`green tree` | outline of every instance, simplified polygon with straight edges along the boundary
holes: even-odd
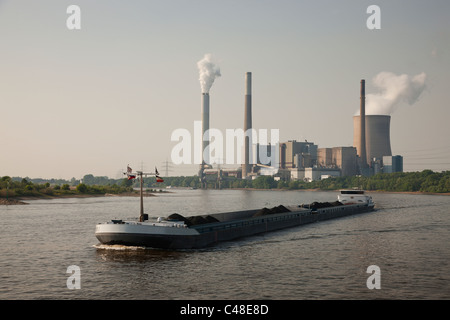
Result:
[[[123,187],[131,187],[133,185],[133,181],[132,179],[128,180],[129,179],[126,178],[122,179],[120,185]]]
[[[82,183],[80,183],[76,188],[77,192],[82,193],[86,193],[88,190],[88,188],[86,184]]]

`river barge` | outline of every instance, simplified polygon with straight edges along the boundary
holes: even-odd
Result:
[[[141,200],[141,215],[138,221],[132,221],[114,220],[96,225],[95,235],[101,244],[113,245],[115,244],[167,249],[196,249],[211,246],[220,242],[287,228],[357,214],[374,210],[374,204],[370,196],[366,196],[362,190],[342,190],[339,196],[340,201],[320,203],[316,202],[308,205],[280,206],[272,208],[255,209],[186,217],[178,214],[173,214],[165,218],[161,217],[150,221],[147,215],[143,213],[142,196]]]

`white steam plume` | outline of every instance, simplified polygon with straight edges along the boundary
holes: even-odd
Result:
[[[199,69],[199,73],[200,77],[199,77],[202,93],[208,93],[216,77],[221,77],[220,68],[213,63],[211,54],[205,54],[202,60],[197,63]]]
[[[373,78],[373,84],[380,89],[380,93],[376,94],[366,94],[366,100],[365,109],[366,115],[391,115],[399,104],[403,102],[411,105],[415,103],[425,89],[426,74],[422,73],[412,77],[405,74],[399,75],[389,72],[381,72]],[[358,109],[357,115],[359,115],[359,111]]]

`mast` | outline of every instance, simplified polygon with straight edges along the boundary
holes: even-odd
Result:
[[[143,173],[141,170],[138,174],[140,178],[140,217],[139,221],[142,222],[144,221],[144,214],[143,197]]]
[[[129,180],[132,179],[136,178],[136,176],[139,176],[140,182],[140,211],[139,222],[142,222],[146,220],[145,218],[143,200],[143,177],[146,176],[156,176],[157,178],[157,182],[160,182],[164,181],[157,175],[159,174],[156,168],[155,167],[155,172],[146,173],[142,171],[136,171],[136,173],[133,173],[131,168],[128,165],[127,170],[127,172],[123,174],[126,174]],[[159,179],[161,179],[161,181],[158,180]]]

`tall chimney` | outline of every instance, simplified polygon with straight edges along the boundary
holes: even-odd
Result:
[[[245,104],[244,127],[244,134],[247,133],[249,129],[252,130],[252,114],[251,105],[252,107],[251,95],[252,75],[250,71],[245,74],[245,84],[246,82],[245,91]],[[244,144],[244,163],[242,166],[242,178],[246,178],[250,170],[249,160],[250,156],[249,154],[251,142],[249,135],[245,135],[244,138],[245,139]]]
[[[363,79],[361,80],[360,99],[360,133],[359,144],[357,147],[358,154],[361,160],[361,167],[363,168],[367,168],[366,143],[365,117],[365,80]]]
[[[209,164],[209,153],[205,155],[205,149],[209,144],[209,132],[207,132],[209,129],[209,114],[210,102],[209,93],[202,93],[202,151],[201,149],[202,154],[201,159],[202,159],[202,163],[201,168],[205,164]]]

